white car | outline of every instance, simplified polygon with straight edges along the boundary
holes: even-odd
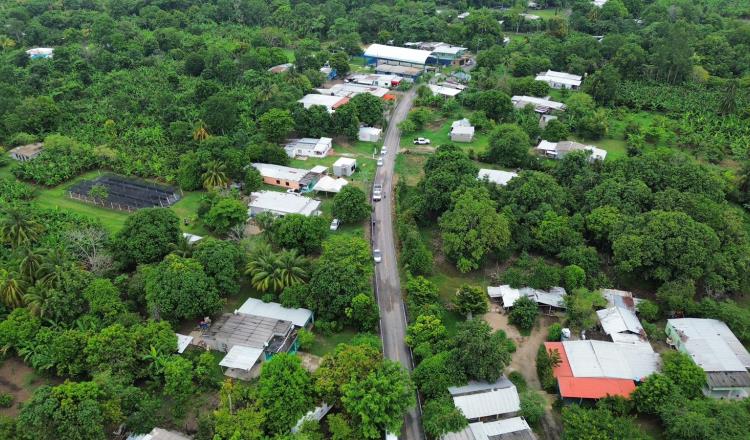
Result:
[[[376,201],[380,201],[382,198],[382,192],[383,188],[382,184],[374,184],[373,187],[373,200]]]
[[[420,138],[422,137],[415,139],[414,139],[413,143],[416,145],[428,145],[431,143],[430,139],[426,138]]]
[[[384,161],[383,158],[379,158],[377,161],[377,166],[382,166],[384,165]]]
[[[380,250],[378,249],[374,249],[373,252],[373,258],[375,263],[380,263],[382,260],[382,255]]]
[[[339,228],[340,224],[340,220],[338,219],[333,219],[331,223],[330,228],[331,231],[335,231]]]
[[[385,146],[384,145],[381,149],[381,155],[385,155],[387,152],[387,147]]]

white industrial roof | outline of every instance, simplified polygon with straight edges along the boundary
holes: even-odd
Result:
[[[371,135],[380,136],[382,132],[382,129],[374,127],[360,127],[359,130],[359,135],[361,136],[364,134]]]
[[[452,128],[463,126],[465,127],[472,126],[470,120],[467,118],[462,118],[464,119],[457,120],[452,123]]]
[[[470,420],[479,418],[518,412],[520,409],[520,400],[515,385],[503,376],[498,382],[492,384],[483,382],[470,382],[468,385],[460,387],[450,387],[449,391],[453,398],[455,406],[460,409],[466,418]]]
[[[545,107],[554,110],[563,110],[566,108],[565,104],[559,102],[553,101],[547,99],[529,96],[521,96],[517,95],[510,98],[516,108],[523,108],[530,104],[536,108]]]
[[[451,54],[455,55],[459,53],[467,50],[467,48],[458,46],[454,46],[446,43],[441,42],[434,45],[433,51],[431,52],[436,53],[447,54]]]
[[[305,109],[307,109],[313,106],[318,105],[324,106],[331,112],[339,105],[343,105],[346,101],[347,98],[336,96],[325,95],[317,94],[308,94],[296,102],[302,103]]]
[[[297,194],[286,193],[273,191],[261,191],[251,193],[251,198],[250,207],[266,211],[271,211],[280,214],[300,214],[308,216],[313,215],[318,209],[321,203],[320,201]]]
[[[389,89],[370,85],[366,85],[354,83],[341,83],[332,85],[329,89],[315,89],[321,94],[342,97],[353,97],[359,94],[367,93],[380,98],[389,93]]]
[[[40,48],[32,48],[26,51],[27,54],[31,56],[32,55],[52,55],[54,52],[54,48],[38,47]]]
[[[270,302],[266,303],[259,299],[253,298],[249,298],[237,311],[238,313],[258,316],[280,320],[291,321],[296,327],[304,327],[312,317],[312,311],[302,308],[287,308],[278,303]]]
[[[337,193],[341,191],[341,189],[349,183],[346,179],[342,178],[334,178],[330,176],[325,175],[317,182],[313,188],[314,191],[317,191],[333,193]]]
[[[311,174],[312,173],[319,174],[323,174],[327,172],[328,167],[321,165],[317,165],[310,169]]]
[[[461,431],[454,433],[449,433],[442,437],[442,440],[496,440],[506,434],[516,433],[522,431],[529,431],[529,438],[535,438],[531,433],[531,429],[527,422],[521,417],[510,418],[488,422],[478,422],[472,423]]]
[[[480,169],[478,175],[478,179],[482,181],[485,177],[491,182],[500,185],[505,185],[512,179],[518,176],[518,174],[514,172],[505,171],[501,170]]]
[[[253,163],[252,166],[258,170],[262,177],[266,177],[285,180],[295,182],[299,181],[310,172],[302,169],[288,167],[274,164],[258,163]]]
[[[430,51],[383,45],[379,44],[371,44],[364,53],[364,56],[369,57],[418,64],[425,64],[431,53]]]
[[[194,338],[191,336],[176,333],[177,339],[177,345],[178,347],[177,352],[181,354],[185,351]]]
[[[562,341],[574,377],[595,377],[628,379],[639,381],[657,371],[659,367],[659,355],[655,353],[649,343],[633,344],[625,344],[612,342],[589,340],[581,340],[577,341]]]
[[[628,309],[623,307],[610,307],[596,312],[604,332],[609,335],[626,332],[637,334],[643,333],[643,328],[634,311]]]
[[[263,349],[259,348],[254,348],[237,345],[233,345],[230,349],[226,356],[220,361],[219,365],[223,367],[250,371],[263,353]]]
[[[455,126],[457,127],[452,127],[451,132],[453,134],[468,134],[473,136],[475,132],[475,128],[472,126]]]
[[[549,291],[545,291],[528,287],[516,289],[508,285],[501,285],[501,286],[488,288],[488,293],[491,298],[502,298],[504,308],[512,307],[514,302],[521,296],[527,296],[539,304],[547,305],[560,308],[565,308],[564,297],[566,293],[565,289],[561,287],[552,287]]]
[[[556,151],[557,143],[558,142],[552,142],[544,140],[543,141],[542,139],[535,149],[547,152],[548,151],[552,152]]]
[[[731,371],[743,371],[750,368],[750,354],[725,323],[714,319],[684,318],[668,320],[668,326],[672,326],[680,336],[681,344],[697,365],[701,366],[706,372]]]
[[[434,84],[429,84],[428,86],[432,93],[446,96],[453,97],[459,94],[462,90],[457,88],[442,86]]]
[[[341,166],[347,166],[356,165],[356,159],[352,158],[345,157],[341,157],[335,161],[333,165],[334,167]]]
[[[126,440],[190,440],[191,437],[181,433],[160,428],[156,427],[148,434],[129,435]]]
[[[580,86],[583,77],[567,73],[548,70],[547,72],[543,72],[538,74],[534,80],[548,82],[553,82],[561,84],[566,84],[576,86]]]

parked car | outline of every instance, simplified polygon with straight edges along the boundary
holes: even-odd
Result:
[[[375,263],[380,263],[382,260],[382,254],[380,250],[378,249],[374,249],[373,252],[373,258]]]
[[[377,160],[377,166],[382,166],[384,165],[384,161],[382,157]]]
[[[414,139],[413,143],[416,145],[427,145],[431,143],[430,139],[426,138],[420,138],[422,137]]]
[[[338,219],[333,219],[330,226],[330,230],[332,231],[336,231],[340,225],[340,220]]]
[[[387,152],[387,147],[385,146],[384,145],[381,149],[381,155],[385,155]]]
[[[382,198],[382,192],[383,188],[382,184],[374,184],[373,187],[373,200],[376,201],[380,201]]]

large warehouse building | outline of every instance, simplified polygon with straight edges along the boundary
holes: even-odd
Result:
[[[431,51],[384,45],[378,44],[371,44],[364,53],[365,64],[377,66],[384,64],[395,66],[404,66],[423,70],[431,54]]]

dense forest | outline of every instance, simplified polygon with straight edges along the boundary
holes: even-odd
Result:
[[[446,390],[471,380],[494,381],[507,372],[518,344],[477,317],[489,311],[485,285],[501,283],[545,289],[561,285],[569,291],[566,315],[549,329],[548,340],[559,340],[561,325],[580,331],[595,327],[600,288],[629,288],[645,299],[637,310],[651,341],[665,345],[664,322],[672,316],[722,319],[746,346],[750,340],[750,3],[742,0],[609,0],[600,8],[585,0],[538,0],[539,11],[521,0],[409,1],[120,0],[24,1],[0,0],[0,151],[43,141],[43,154],[23,163],[0,157],[0,380],[22,368],[17,393],[0,392],[0,439],[100,440],[147,432],[158,426],[187,432],[199,440],[374,440],[401,429],[404,412],[419,403],[424,433],[432,439],[468,426]],[[474,60],[466,90],[454,99],[434,96],[425,85],[439,72],[427,74],[415,84],[416,104],[400,127],[408,144],[413,136],[431,136],[451,120],[468,117],[480,139],[468,146],[446,142],[429,151],[406,151],[399,155],[396,222],[403,291],[409,319],[406,340],[417,366],[411,374],[383,356],[367,224],[370,214],[367,177],[324,201],[324,216],[257,216],[258,235],[245,234],[248,193],[266,187],[252,162],[300,166],[278,144],[290,137],[332,137],[342,149],[354,144],[360,124],[385,127],[390,103],[362,93],[332,114],[317,105],[305,110],[297,101],[327,81],[320,67],[331,66],[341,75],[366,71],[361,54],[369,43],[400,45],[416,41],[441,41],[468,48]],[[553,361],[542,348],[535,364],[542,387],[536,390],[518,370],[508,374],[521,393],[522,415],[538,432],[546,411],[562,421],[562,439],[648,439],[655,433],[669,439],[748,439],[750,402],[723,402],[702,397],[705,372],[679,353],[664,354],[661,371],[645,380],[630,399],[607,398],[592,406],[548,406],[544,390],[554,394]],[[192,349],[178,356],[175,331],[189,331],[205,316],[233,312],[248,296],[314,311],[315,332],[300,331],[301,350],[320,356],[318,370],[310,373],[297,355],[278,354],[265,364],[259,379],[249,382],[226,380],[214,352]],[[102,171],[175,186],[184,198],[177,207],[118,213],[66,200],[67,185]],[[556,162],[530,153],[539,140],[576,140],[602,146],[610,155],[602,162],[575,152]],[[566,111],[543,128],[533,108],[514,109],[510,95],[549,96],[566,104]],[[551,68],[584,76],[581,91],[554,90],[533,76]],[[515,306],[509,323],[529,333],[540,322],[534,303]],[[479,167],[518,171],[505,187],[476,180]],[[325,419],[290,430],[305,413],[326,402],[333,410]],[[53,58],[30,59],[27,49],[54,47]],[[293,62],[289,71],[275,75],[269,67]],[[189,243],[183,232],[205,235],[198,244]],[[342,232],[328,229],[332,217],[343,221]],[[88,194],[106,200],[106,188]]]

